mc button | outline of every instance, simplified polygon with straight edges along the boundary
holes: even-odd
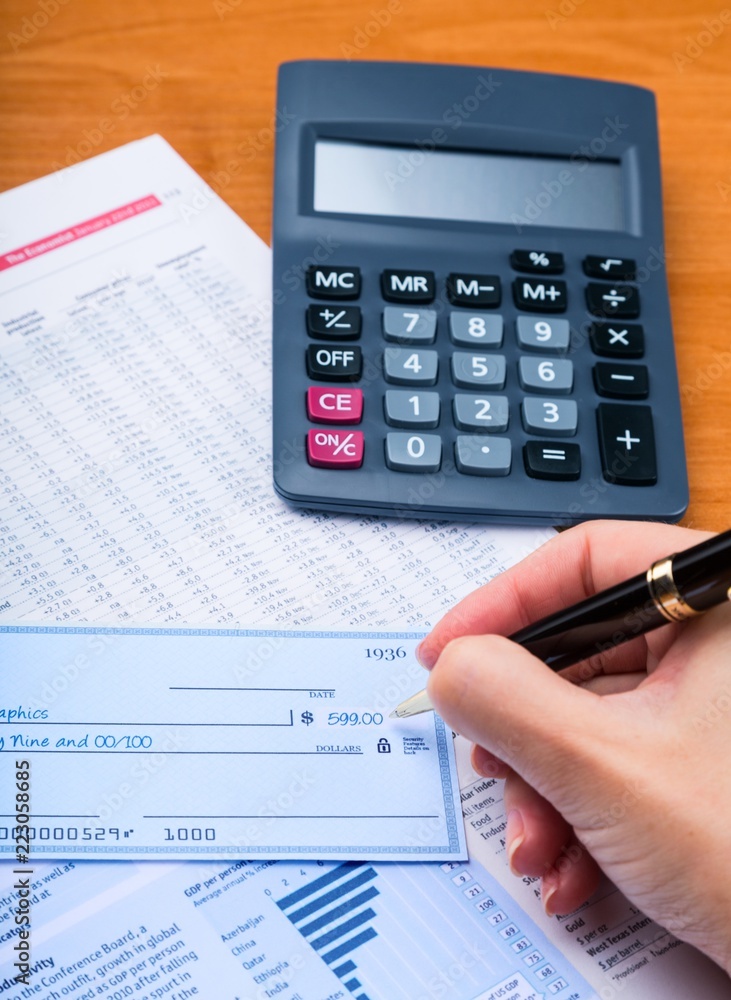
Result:
[[[361,287],[361,276],[359,268],[335,266],[323,267],[314,266],[309,268],[306,274],[306,284],[308,295],[317,298],[346,300],[359,298]]]
[[[306,359],[309,378],[327,381],[355,381],[360,378],[362,367],[362,353],[360,347],[327,347],[316,345],[310,345],[307,349]]]

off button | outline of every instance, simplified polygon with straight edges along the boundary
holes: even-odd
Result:
[[[307,350],[306,360],[309,378],[327,381],[356,381],[361,377],[362,363],[362,353],[360,347],[329,347],[314,345],[310,345]]]

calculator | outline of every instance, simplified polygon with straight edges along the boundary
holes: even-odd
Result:
[[[659,153],[654,96],[640,87],[591,79],[475,67],[375,62],[298,61],[279,69],[273,239],[273,468],[275,488],[287,501],[310,508],[385,516],[559,525],[606,517],[677,521],[687,509],[688,491],[678,384],[665,267]]]

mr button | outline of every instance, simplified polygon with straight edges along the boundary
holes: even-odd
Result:
[[[306,356],[307,370],[310,378],[328,381],[354,381],[360,379],[362,367],[362,353],[360,347],[343,348],[339,347],[326,347],[315,345],[309,345]]]

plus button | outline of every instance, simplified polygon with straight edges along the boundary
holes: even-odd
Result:
[[[635,443],[640,444],[640,439],[638,436],[637,438],[631,437],[629,429],[626,429],[623,436],[617,436],[616,440],[621,443],[623,443],[629,452],[632,448],[632,444]]]

